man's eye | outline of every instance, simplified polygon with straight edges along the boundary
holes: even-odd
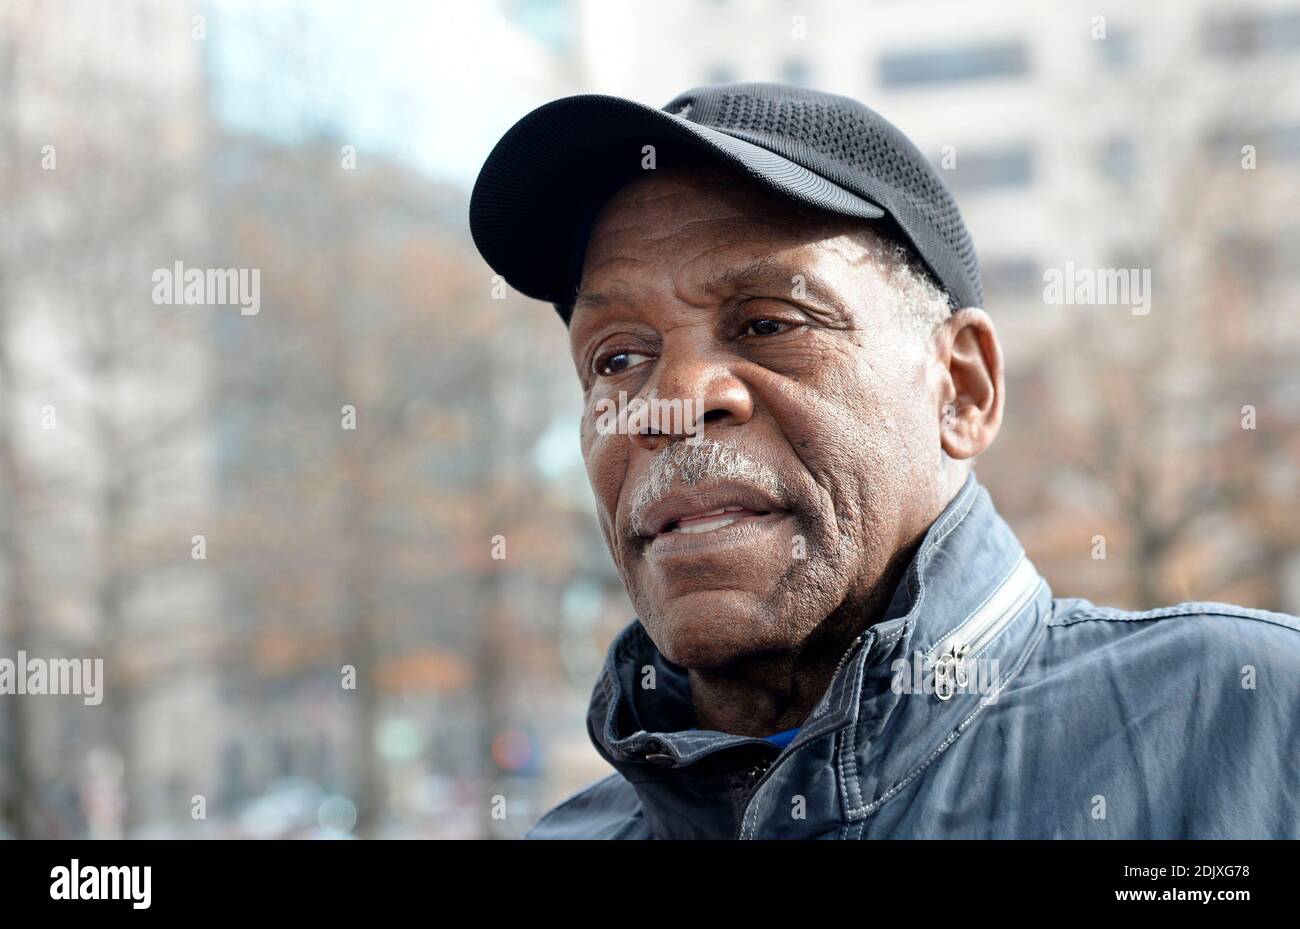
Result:
[[[779,334],[791,328],[790,324],[772,319],[758,319],[749,323],[745,330],[745,335],[767,336]]]
[[[597,374],[603,376],[610,376],[618,374],[637,366],[649,360],[649,357],[643,354],[632,352],[618,352],[602,356],[597,359],[594,367]]]

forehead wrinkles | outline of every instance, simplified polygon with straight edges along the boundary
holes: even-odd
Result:
[[[641,253],[649,246],[660,252],[716,241],[720,235],[731,238],[761,229],[775,233],[781,228],[758,210],[704,197],[695,191],[683,191],[678,194],[645,199],[636,199],[613,205],[601,214],[594,228],[589,247],[589,258],[597,264],[608,254]]]
[[[743,216],[687,218],[676,214],[663,222],[656,222],[650,217],[629,217],[629,221],[621,225],[610,224],[597,226],[589,244],[586,265],[588,273],[603,269],[608,264],[623,261],[630,261],[641,264],[648,263],[652,259],[674,256],[680,261],[716,244],[721,236],[733,235],[745,229],[753,229],[753,220]]]
[[[813,229],[811,223],[780,221],[769,214],[731,213],[701,217],[685,217],[675,210],[669,221],[657,226],[641,222],[609,222],[598,227],[589,246],[584,269],[584,290],[601,290],[625,277],[641,278],[641,283],[670,286],[689,302],[706,299],[711,284],[727,271],[739,269],[766,258],[795,269],[821,264],[827,255],[821,247],[826,239],[836,237],[836,230]]]

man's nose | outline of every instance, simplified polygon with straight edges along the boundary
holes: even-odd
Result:
[[[664,443],[699,435],[707,428],[745,424],[753,415],[753,398],[749,387],[734,371],[729,359],[720,353],[695,345],[665,346],[656,364],[653,380],[642,395],[650,402],[659,404],[661,414],[644,429],[630,436],[635,445],[656,452]]]

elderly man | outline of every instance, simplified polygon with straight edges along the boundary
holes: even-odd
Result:
[[[469,220],[485,260],[521,293],[554,303],[566,325],[586,404],[580,438],[604,536],[639,617],[614,641],[592,699],[588,727],[594,746],[616,771],[549,812],[529,835],[553,838],[1300,837],[1300,622],[1289,616],[1204,602],[1135,614],[1054,597],[972,473],[972,463],[997,437],[1006,401],[1002,349],[983,303],[975,251],[950,193],[912,143],[876,113],[851,99],[774,84],[739,84],[691,89],[660,110],[610,96],[575,96],[540,107],[513,127],[491,153],[474,189]],[[629,399],[699,410],[699,421],[615,429],[600,427],[595,411]]]

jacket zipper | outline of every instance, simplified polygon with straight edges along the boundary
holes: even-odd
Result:
[[[744,827],[750,804],[773,772],[788,756],[783,750],[760,771],[758,764],[752,769],[760,774],[750,788],[746,800],[742,806],[740,820],[736,838],[743,839]],[[855,650],[865,642],[865,647],[870,648],[874,630],[869,628],[855,637],[839,661],[830,679],[832,684]]]
[[[933,661],[934,691],[939,700],[948,700],[969,683],[967,660],[972,655],[977,655],[1019,615],[1036,594],[1041,582],[1030,587],[1028,580],[1036,573],[1031,563],[1023,556],[1000,590],[1009,590],[1014,598],[1011,603],[1004,606],[998,603],[983,616],[941,638],[931,650],[929,656]]]
[[[977,617],[973,624],[965,625],[941,638],[927,655],[932,658],[937,652],[941,655],[935,666],[935,691],[941,700],[949,700],[956,690],[949,685],[965,686],[969,679],[965,663],[968,655],[977,654],[1017,617],[1037,594],[1042,584],[1041,578],[1031,585],[1029,580],[1038,576],[1032,564],[1022,555],[1020,561],[999,589],[1008,591],[1007,597],[1015,598],[1004,608],[999,601],[992,601],[986,615]],[[784,752],[772,761],[751,788],[748,799],[743,806],[737,838],[743,838],[744,826],[750,806],[759,792],[788,755]],[[855,638],[839,661],[832,676],[834,681],[856,648],[875,634],[870,628]],[[944,692],[940,691],[940,675],[943,679]]]

